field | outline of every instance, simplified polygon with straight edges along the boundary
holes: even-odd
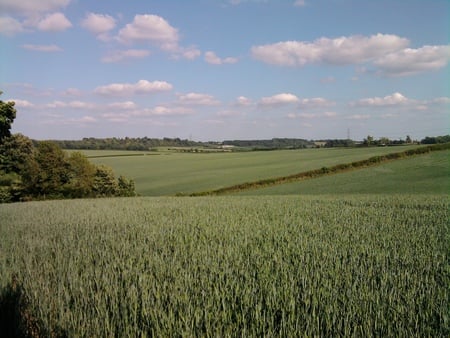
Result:
[[[225,337],[383,336],[422,337],[450,337],[450,248],[449,149],[395,160],[369,167],[227,196],[195,197],[149,197],[30,202],[14,204],[0,204],[0,336],[63,337],[187,337],[202,336]],[[86,152],[94,162],[112,166],[116,172],[135,179],[139,193],[169,195],[179,192],[203,191],[238,183],[279,176],[356,161],[409,148],[395,147],[360,149],[319,149],[241,153],[203,154],[162,153],[158,155],[126,152]]]
[[[378,194],[382,195],[389,194],[441,194],[447,197],[450,191],[450,150],[433,152],[415,157],[397,160],[372,167],[321,177],[315,179],[289,183],[266,188],[244,191],[237,195],[278,195],[295,194],[308,195],[331,194]]]
[[[416,148],[418,146],[400,146],[398,147],[383,147],[342,149],[313,149],[293,150],[203,154],[165,152],[145,153],[140,154],[153,154],[144,156],[122,156],[128,152],[118,152],[116,157],[112,151],[88,151],[84,153],[88,156],[94,156],[90,159],[97,164],[104,164],[113,168],[116,173],[124,175],[135,180],[137,191],[142,196],[174,195],[178,193],[190,193],[216,189],[240,183],[268,178],[288,175],[308,170],[366,159],[370,157]],[[128,154],[136,154],[136,152],[130,152]],[[106,155],[110,157],[97,157]]]
[[[450,336],[449,311],[449,200],[441,195],[348,195],[343,197],[325,196],[278,196],[178,198],[174,197],[33,202],[0,206],[0,273],[2,331],[7,337],[21,326],[36,336],[105,337],[240,336],[244,337],[347,336]]]

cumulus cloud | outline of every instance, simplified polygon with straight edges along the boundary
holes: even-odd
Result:
[[[146,50],[138,49],[129,49],[127,50],[115,51],[102,58],[101,61],[107,63],[113,63],[122,61],[126,59],[133,59],[144,58],[151,54],[150,51]]]
[[[37,25],[37,28],[42,31],[50,31],[52,32],[63,31],[71,27],[73,27],[72,26],[71,22],[67,19],[63,13],[54,13],[46,15],[42,20],[40,20]]]
[[[119,31],[118,38],[123,43],[146,42],[153,43],[159,45],[162,49],[173,50],[177,48],[179,39],[178,30],[170,25],[168,21],[161,17],[156,15],[144,14],[146,15],[136,15],[132,23],[128,24]]]
[[[169,91],[174,87],[170,83],[163,81],[156,81],[150,82],[146,80],[139,80],[136,84],[124,83],[115,83],[103,86],[97,87],[94,92],[101,95],[112,96],[120,95],[118,96],[141,94],[148,94],[156,92]]]
[[[364,98],[352,103],[351,105],[364,106],[375,106],[379,107],[386,106],[393,106],[405,104],[409,102],[410,102],[410,100],[400,93],[396,92],[391,95],[389,95],[382,97]]]
[[[214,96],[208,94],[191,92],[192,93],[183,94],[179,94],[178,97],[179,102],[183,104],[192,105],[216,105],[220,103],[220,102],[213,97]]]
[[[91,33],[95,34],[98,39],[103,40],[109,40],[108,32],[115,28],[116,22],[114,18],[109,15],[92,13],[88,13],[85,17],[81,22],[81,26],[91,32]]]
[[[380,57],[388,53],[397,51],[401,48],[405,47],[410,43],[407,39],[399,37],[395,35],[382,34],[378,34],[367,37],[361,36],[340,37],[333,39],[323,37],[312,42],[296,41],[288,41],[271,44],[252,47],[251,52],[254,58],[266,63],[283,66],[302,66],[309,63],[321,63],[339,65],[354,64],[366,62]]]
[[[168,21],[157,15],[145,14],[143,15],[136,15],[133,21],[120,30],[116,38],[121,43],[126,44],[147,43],[156,46],[162,50],[171,53],[171,56],[176,59],[183,58],[193,60],[202,54],[195,46],[186,47],[180,46],[178,29],[170,25]]]
[[[286,104],[295,103],[299,102],[299,98],[296,96],[292,94],[288,93],[283,93],[275,95],[268,97],[263,97],[260,102],[260,104],[264,106],[277,105],[281,105]]]
[[[238,62],[238,59],[233,57],[229,57],[223,58],[218,57],[213,51],[209,51],[205,52],[205,61],[210,64],[220,65],[223,64],[232,64]]]
[[[51,45],[40,45],[28,44],[24,44],[26,45],[22,45],[22,48],[33,51],[44,52],[58,52],[63,51],[61,50],[63,49],[58,46],[53,44]]]
[[[383,74],[393,76],[401,76],[410,75],[422,72],[435,70],[446,66],[450,59],[450,45],[446,46],[426,46],[416,49],[409,48],[398,51],[382,56],[373,62],[380,69]]]

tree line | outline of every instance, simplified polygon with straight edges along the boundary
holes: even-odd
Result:
[[[136,196],[134,181],[121,176],[116,178],[111,168],[101,165],[93,165],[80,151],[69,154],[61,149],[56,143],[49,141],[34,142],[23,134],[11,134],[11,127],[16,115],[16,110],[13,102],[4,102],[0,100],[0,202],[10,202],[40,199],[72,198],[126,196]]]

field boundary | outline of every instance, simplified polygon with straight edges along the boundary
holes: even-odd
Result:
[[[188,194],[179,193],[177,196],[207,196],[220,195],[239,192],[249,190],[264,188],[266,187],[299,181],[316,178],[329,175],[346,172],[353,170],[375,166],[391,161],[429,153],[430,152],[450,149],[450,143],[446,143],[442,144],[436,144],[383,155],[373,156],[367,159],[342,164],[338,164],[330,167],[325,166],[321,168],[306,171],[286,176],[264,179],[250,182],[246,182],[235,185],[207,191],[196,192]]]

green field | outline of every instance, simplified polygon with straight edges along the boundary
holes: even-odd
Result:
[[[157,198],[153,197],[34,202],[0,205],[0,288],[0,316],[4,337],[22,327],[37,336],[102,337],[173,337],[214,336],[264,337],[329,336],[423,336],[448,337],[450,333],[449,312],[449,200],[440,196],[407,195],[395,196],[384,195],[336,196],[278,196],[178,198],[174,197]]]
[[[288,183],[260,189],[243,191],[238,195],[275,195],[298,194],[302,195],[335,194],[437,194],[449,195],[450,190],[450,150],[432,152],[422,155],[397,160],[379,165],[326,176],[308,180]]]
[[[216,189],[241,183],[274,177],[282,176],[333,165],[361,160],[374,156],[416,148],[418,146],[401,146],[397,147],[380,147],[366,148],[312,149],[250,152],[202,154],[188,153],[163,152],[159,155],[135,156],[123,156],[126,152],[116,152],[121,156],[111,157],[98,157],[104,155],[112,156],[114,153],[110,151],[86,151],[87,156],[96,156],[90,159],[97,164],[104,164],[113,168],[117,175],[122,175],[135,180],[137,192],[141,195],[148,196],[174,195],[178,193],[190,193]]]
[[[0,336],[63,337],[192,337],[202,336],[225,337],[384,336],[450,337],[450,247],[449,150],[442,150],[306,180],[242,192],[252,196],[169,197],[144,197],[31,202],[0,205]],[[112,166],[117,173],[135,179],[139,193],[168,195],[180,192],[195,192],[348,163],[410,148],[323,149],[211,154],[158,153],[149,155],[133,152],[85,152],[96,163]]]

